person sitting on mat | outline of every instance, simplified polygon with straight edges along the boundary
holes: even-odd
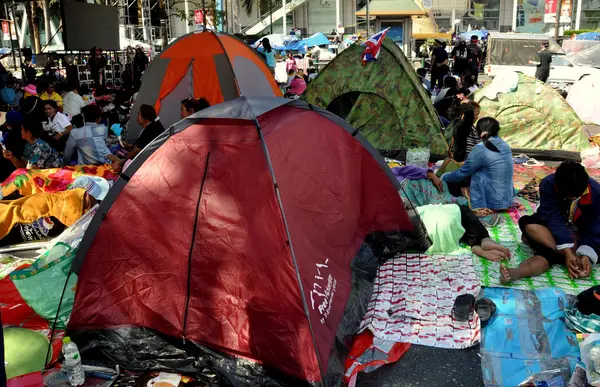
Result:
[[[511,206],[514,194],[513,183],[514,168],[511,147],[498,136],[500,129],[499,121],[490,117],[484,117],[477,122],[477,131],[481,133],[482,142],[475,146],[460,169],[443,175],[442,180],[449,184],[459,184],[470,180],[469,187],[470,187],[471,209],[478,209],[503,210]]]
[[[540,206],[534,215],[522,217],[519,221],[519,226],[522,232],[524,242],[534,250],[535,255],[524,261],[516,268],[511,268],[501,265],[501,282],[506,283],[520,278],[537,276],[545,272],[554,264],[565,265],[571,278],[583,278],[589,276],[592,265],[597,263],[600,252],[600,183],[590,178],[582,165],[572,161],[565,161],[557,168],[556,172],[543,179],[540,184]]]

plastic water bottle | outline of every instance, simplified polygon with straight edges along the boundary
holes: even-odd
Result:
[[[83,385],[85,381],[85,376],[80,356],[77,345],[67,336],[63,338],[63,345],[62,350],[64,357],[64,363],[63,365],[67,372],[70,384],[73,386]]]

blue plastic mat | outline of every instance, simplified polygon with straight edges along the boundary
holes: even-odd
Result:
[[[564,380],[568,382],[571,374],[579,360],[580,352],[575,333],[567,329],[564,322],[564,310],[573,299],[561,290],[553,288],[534,290],[521,290],[505,288],[484,288],[483,296],[492,300],[497,306],[496,315],[483,330],[481,346],[483,380],[485,387],[516,386],[532,375],[544,370],[561,369]]]

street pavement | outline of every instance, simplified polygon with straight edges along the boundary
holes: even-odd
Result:
[[[371,373],[360,373],[356,385],[362,387],[479,387],[483,386],[481,367],[481,360],[479,354],[479,346],[463,350],[445,349],[416,345],[412,345],[408,351],[396,363],[384,366]]]

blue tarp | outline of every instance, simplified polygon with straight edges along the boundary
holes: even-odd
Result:
[[[529,291],[505,288],[485,288],[483,295],[493,301],[497,307],[496,314],[483,329],[480,349],[482,357],[482,370],[485,387],[493,387],[516,386],[530,376],[546,370],[560,369],[564,380],[568,382],[572,372],[580,359],[580,350],[575,333],[566,328],[563,310],[573,302],[561,289],[549,288]]]
[[[586,32],[588,33],[583,33],[576,36],[575,40],[585,40],[600,41],[600,32]]]
[[[305,47],[312,48],[310,47],[325,45],[329,45],[330,43],[329,39],[322,33],[319,32],[307,38],[298,41],[292,42],[286,45],[282,46],[273,46],[274,49],[280,51],[297,51],[301,53],[305,53]]]

